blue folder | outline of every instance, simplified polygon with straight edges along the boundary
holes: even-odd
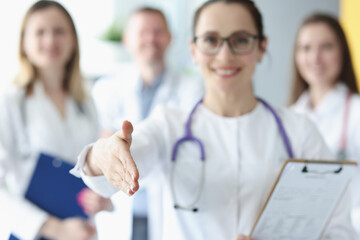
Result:
[[[72,217],[78,217],[89,218],[87,216],[77,202],[76,196],[82,189],[87,187],[82,180],[73,176],[69,172],[74,166],[60,158],[43,153],[39,155],[38,161],[29,185],[25,194],[25,198],[50,214],[61,219]],[[18,239],[13,235],[11,235],[10,239]]]

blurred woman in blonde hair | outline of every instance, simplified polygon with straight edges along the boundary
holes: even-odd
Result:
[[[95,234],[95,228],[85,220],[77,217],[61,219],[51,215],[23,197],[35,168],[37,161],[36,156],[44,152],[68,160],[71,165],[76,161],[77,154],[83,146],[96,139],[98,135],[98,126],[95,108],[91,100],[86,93],[83,84],[83,78],[80,72],[79,61],[80,56],[77,34],[72,18],[64,7],[55,1],[38,1],[29,8],[22,22],[19,49],[20,70],[13,83],[0,98],[0,147],[3,153],[0,157],[0,190],[15,201],[9,202],[10,221],[14,223],[11,227],[12,233],[21,239],[35,239],[42,237],[53,239],[88,239]],[[0,216],[9,218],[8,214],[0,214]]]
[[[27,96],[32,94],[34,85],[37,80],[44,81],[47,71],[52,75],[57,75],[62,86],[62,90],[69,93],[75,100],[80,103],[84,101],[86,97],[83,85],[83,78],[80,71],[79,61],[80,57],[78,39],[75,26],[68,12],[59,4],[55,2],[45,1],[40,1],[28,10],[24,18],[21,26],[19,48],[19,56],[20,72],[14,81],[15,85],[25,88]],[[47,26],[33,25],[28,23],[32,21],[34,13],[51,7],[59,14],[63,15],[62,18],[64,26],[58,26],[54,28],[51,36],[46,36],[45,29],[39,29]],[[54,43],[49,43],[49,48],[40,45],[45,43],[50,40],[53,36]],[[39,22],[44,25],[49,23],[42,21],[41,17],[37,17]],[[57,68],[62,71],[58,73],[52,71]],[[59,22],[57,19],[53,21]]]

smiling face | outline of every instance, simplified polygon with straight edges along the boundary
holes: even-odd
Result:
[[[308,84],[312,87],[331,88],[336,82],[340,74],[342,63],[342,54],[339,42],[335,34],[327,24],[319,22],[320,23],[311,23],[303,26],[300,30],[298,35],[295,59],[300,74]]]
[[[124,38],[124,42],[126,46],[131,53],[137,61],[141,64],[150,64],[155,63],[159,61],[163,61],[166,50],[169,45],[171,38],[167,25],[163,16],[158,13],[154,12],[139,12],[131,16]]]
[[[263,40],[259,46],[259,39],[256,39],[252,50],[243,54],[234,54],[227,43],[223,42],[217,54],[213,55],[209,55],[202,52],[193,40],[190,45],[193,58],[199,66],[206,83],[207,91],[220,91],[227,94],[232,93],[238,93],[242,91],[251,91],[252,87],[252,77],[254,73],[256,64],[260,61],[264,53],[266,46],[266,40]],[[245,32],[254,35],[259,35],[252,16],[244,5],[236,3],[226,3],[218,2],[206,6],[200,13],[195,30],[195,36],[202,36],[207,34],[214,35],[220,35],[223,39],[239,32]]]
[[[75,50],[75,38],[71,26],[71,24],[64,14],[64,13],[55,7],[50,7],[45,9],[34,12],[29,18],[25,28],[23,39],[23,51],[33,65],[38,69],[57,68],[64,68],[67,63],[70,59]]]

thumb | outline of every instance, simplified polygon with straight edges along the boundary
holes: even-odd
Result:
[[[122,125],[122,131],[117,133],[118,137],[119,137],[126,141],[130,145],[131,145],[132,137],[133,127],[130,121],[125,120]]]

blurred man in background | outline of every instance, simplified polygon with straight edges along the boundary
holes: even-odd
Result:
[[[131,55],[133,62],[120,67],[117,73],[99,79],[94,86],[93,95],[98,110],[102,133],[105,138],[120,129],[124,120],[128,120],[135,124],[149,116],[156,106],[163,105],[190,110],[203,95],[203,85],[199,79],[182,76],[169,69],[166,63],[165,56],[171,40],[171,36],[165,16],[159,9],[144,7],[133,12],[128,21],[124,32],[123,43]],[[115,215],[122,218],[116,228],[121,228],[122,236],[125,231],[131,240],[152,240],[161,239],[162,225],[162,183],[151,181],[151,186],[147,181],[152,176],[146,176],[145,180],[141,182],[141,189],[131,198],[122,193],[115,194],[112,198],[115,208]],[[159,174],[156,170],[154,174]]]

